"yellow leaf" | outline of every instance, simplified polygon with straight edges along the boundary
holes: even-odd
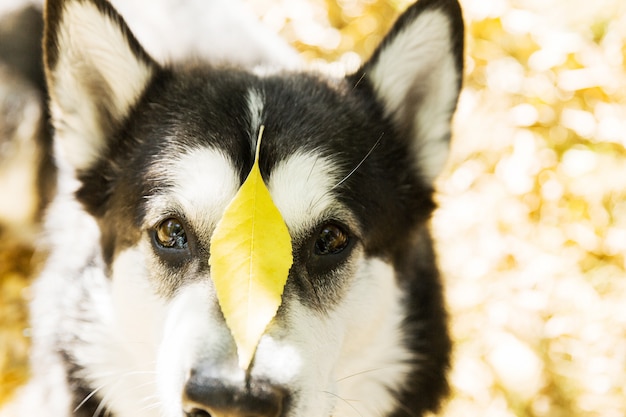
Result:
[[[225,211],[212,236],[210,247],[210,259],[211,273],[220,306],[228,326],[236,343],[240,366],[244,370],[248,369],[260,339],[269,323],[275,315],[282,301],[282,293],[293,261],[291,239],[286,225],[279,211],[273,202],[261,175],[258,162],[263,126],[261,126],[257,142],[255,161],[250,173]]]

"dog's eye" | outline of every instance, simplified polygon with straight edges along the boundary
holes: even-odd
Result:
[[[315,255],[333,255],[338,254],[348,247],[350,241],[350,237],[346,231],[338,225],[331,223],[322,226],[319,230],[317,238],[314,245]]]
[[[156,228],[155,240],[162,248],[183,249],[187,247],[187,236],[183,225],[180,220],[173,218],[167,218],[160,223]]]
[[[357,240],[355,236],[348,231],[350,230],[340,223],[334,221],[330,221],[319,226],[311,236],[308,244],[304,246],[306,251],[301,255],[301,259],[305,260],[306,267],[311,277],[317,277],[324,276],[341,266],[348,258]]]

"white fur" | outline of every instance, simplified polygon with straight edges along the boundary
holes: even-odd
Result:
[[[59,52],[58,61],[50,75],[53,80],[51,91],[51,110],[57,133],[59,158],[69,162],[74,168],[85,169],[91,165],[105,146],[105,133],[108,126],[101,126],[100,111],[95,103],[102,98],[93,94],[106,94],[107,107],[114,119],[118,121],[127,114],[128,110],[138,99],[152,73],[152,69],[142,61],[138,59],[128,45],[128,41],[117,24],[108,17],[99,12],[96,6],[88,2],[68,2],[65,7],[58,34],[58,44],[63,46]]]
[[[333,415],[337,417],[352,416],[352,417],[385,415],[397,405],[389,389],[403,387],[407,374],[414,369],[406,362],[414,358],[413,355],[402,343],[403,332],[400,327],[405,315],[404,308],[405,296],[397,284],[395,274],[391,266],[378,258],[360,262],[355,283],[349,292],[340,312],[346,323],[345,341],[335,372],[338,396],[348,401],[339,401]]]
[[[326,316],[289,300],[289,314],[284,322],[274,323],[257,348],[252,376],[269,377],[280,383],[287,383],[301,394],[300,402],[295,404],[294,416],[313,417],[323,415],[332,415],[336,417],[364,417],[384,415],[396,405],[388,388],[400,388],[411,367],[405,362],[412,357],[409,351],[401,344],[402,296],[392,269],[381,260],[367,260],[357,253],[354,269],[343,273],[355,273],[346,298]]]
[[[169,211],[175,208],[185,215],[194,226],[200,237],[208,238],[213,229],[219,220],[225,208],[233,198],[240,185],[239,177],[236,173],[234,165],[223,152],[210,148],[184,149],[174,158],[166,158],[153,164],[154,168],[150,174],[158,178],[167,178],[172,184],[173,193],[149,198],[147,208],[146,227],[154,226]]]
[[[102,400],[102,404],[118,415],[132,415],[142,417],[154,416],[152,405],[159,402],[155,394],[154,372],[155,362],[155,350],[158,342],[159,328],[155,324],[162,320],[162,303],[154,294],[146,280],[145,263],[137,250],[133,248],[120,254],[113,264],[112,281],[105,280],[106,288],[98,290],[101,299],[91,299],[90,307],[97,310],[97,319],[92,320],[93,332],[80,332],[86,343],[73,350],[77,361],[84,369],[84,377],[98,393]]]
[[[308,231],[330,214],[329,210],[334,209],[334,215],[339,217],[339,220],[349,221],[348,214],[341,210],[337,202],[332,197],[331,190],[340,179],[337,175],[338,170],[331,160],[318,154],[298,152],[282,161],[273,169],[268,182],[268,186],[274,202],[281,213],[292,235],[298,235]]]
[[[461,76],[456,69],[452,52],[450,21],[441,10],[429,10],[424,12],[413,22],[405,27],[381,53],[371,73],[371,78],[378,95],[384,99],[386,112],[400,124],[404,124],[406,102],[412,92],[417,93],[423,105],[419,106],[412,123],[416,126],[414,148],[418,159],[420,170],[427,180],[432,181],[437,177],[443,168],[447,159],[449,145],[450,119],[458,94],[456,81]]]
[[[250,89],[247,93],[246,98],[251,121],[250,125],[251,143],[251,147],[256,153],[256,146],[258,137],[263,120],[262,118],[264,106],[264,98],[262,92],[255,89]]]
[[[102,387],[99,393],[104,399],[108,407],[119,415],[154,416],[153,407],[161,402],[157,395],[155,378],[156,352],[162,336],[162,330],[160,324],[164,319],[165,302],[155,294],[154,288],[149,281],[145,258],[140,248],[129,248],[116,257],[113,267],[110,293],[112,317],[104,331],[102,340],[97,344],[102,350],[91,352],[89,358],[84,358],[82,362],[87,364],[88,379],[94,387]]]
[[[78,185],[76,181],[61,174],[57,195],[47,211],[45,240],[39,249],[52,250],[41,275],[31,288],[31,295],[35,301],[31,305],[31,329],[33,336],[31,354],[32,370],[32,379],[19,393],[13,404],[7,409],[2,409],[2,417],[11,417],[41,414],[41,410],[45,410],[48,417],[65,417],[70,414],[69,394],[61,358],[50,352],[56,352],[59,342],[70,347],[76,340],[58,340],[59,335],[81,334],[84,340],[99,341],[102,322],[108,320],[112,314],[108,304],[109,290],[107,280],[102,271],[101,261],[97,255],[100,233],[95,220],[84,211],[73,195]],[[90,357],[87,353],[78,352],[79,356]],[[85,265],[87,259],[93,259],[90,265]],[[95,357],[106,352],[98,351]]]
[[[165,417],[172,417],[179,416],[183,408],[182,399],[184,384],[192,367],[197,364],[203,355],[211,357],[218,361],[225,358],[232,340],[219,311],[214,289],[209,279],[184,287],[171,302],[168,308],[167,316],[163,326],[163,339],[158,351],[157,377],[159,392]]]
[[[51,349],[52,340],[47,340],[43,336],[50,332],[69,335],[80,333],[80,343],[76,344],[74,340],[62,341],[83,369],[82,377],[92,385],[95,394],[102,398],[101,407],[105,407],[122,416],[154,417],[161,400],[156,391],[156,352],[161,338],[164,304],[156,297],[148,282],[142,255],[135,247],[120,254],[114,264],[112,282],[102,274],[102,264],[84,268],[80,278],[86,287],[77,287],[75,292],[69,291],[72,287],[66,282],[67,278],[60,271],[42,276],[35,288],[39,300],[46,298],[52,302],[62,304],[53,307],[38,302],[37,319],[32,325],[37,338],[33,353],[37,358],[36,374],[42,373],[41,377],[35,377],[21,395],[26,406],[19,411],[29,410],[29,405],[40,399],[45,405],[37,405],[47,411],[46,415],[51,417],[71,415],[72,408],[66,402],[68,397],[64,384],[65,376],[61,374],[54,380],[49,374],[56,371],[55,364],[46,365],[52,358],[48,353],[39,355],[39,349]],[[32,397],[34,388],[47,387],[41,382],[54,383],[43,396]],[[59,312],[61,316],[51,315],[50,312]],[[53,408],[53,400],[61,404]],[[87,297],[80,289],[89,291]],[[72,250],[76,253],[77,247],[72,245]]]

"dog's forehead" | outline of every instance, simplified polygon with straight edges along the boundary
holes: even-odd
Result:
[[[183,215],[206,239],[241,185],[240,170],[232,156],[217,148],[205,147],[192,148],[188,149],[177,157],[155,163],[151,171],[151,176],[168,178],[168,187],[146,199],[147,207],[145,221],[147,228],[155,224],[165,216],[173,214]],[[333,188],[339,180],[335,164],[330,158],[309,152],[299,151],[278,162],[273,168],[265,180],[273,200],[282,215],[292,234],[299,235],[307,232],[321,220],[329,216],[335,217],[342,212],[341,206],[334,196]]]
[[[219,97],[205,97],[205,101],[196,99],[197,106],[182,110],[167,130],[169,135],[154,140],[162,141],[151,161],[146,177],[148,183],[160,185],[146,200],[144,226],[151,227],[169,213],[180,211],[196,227],[207,232],[212,230],[250,170],[258,136],[263,125],[264,131],[260,152],[260,163],[262,174],[272,197],[292,233],[300,234],[315,226],[325,218],[337,218],[339,214],[350,217],[342,208],[333,191],[348,167],[353,164],[347,152],[339,150],[333,154],[332,147],[334,128],[330,123],[312,123],[312,118],[325,119],[333,110],[320,106],[314,109],[313,102],[326,100],[337,92],[334,86],[311,77],[301,77],[265,79],[253,76],[227,74],[211,86],[211,79],[205,79],[206,91]],[[298,91],[297,84],[311,94],[303,94]],[[202,90],[194,87],[193,94],[202,94]]]
[[[183,215],[198,225],[208,227],[212,226],[239,187],[239,178],[231,160],[224,152],[214,148],[199,147],[181,150],[177,155],[158,159],[153,162],[147,176],[151,178],[160,178],[168,184],[147,198],[146,203],[147,207],[145,220],[146,226],[152,226],[168,214],[176,214]]]
[[[334,161],[328,156],[315,155],[314,153],[297,152],[276,165],[269,178],[269,190],[275,203],[293,234],[300,234],[316,226],[321,221],[330,217],[348,222],[351,218],[337,199],[334,189],[340,180],[338,173],[340,172]]]

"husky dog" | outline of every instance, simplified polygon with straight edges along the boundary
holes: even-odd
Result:
[[[421,0],[406,10],[371,57],[356,73],[343,77],[330,77],[314,71],[231,67],[212,63],[159,64],[147,53],[116,10],[104,0],[49,0],[45,7],[44,54],[58,176],[57,194],[49,209],[46,225],[51,254],[32,291],[32,379],[4,415],[18,416],[213,417],[330,417],[419,416],[436,409],[447,390],[446,376],[451,348],[440,280],[427,223],[434,208],[432,183],[446,162],[452,119],[461,86],[463,58],[463,21],[457,0]],[[279,310],[260,340],[252,363],[245,372],[238,364],[236,348],[217,301],[209,265],[211,233],[253,165],[256,141],[261,126],[265,126],[259,162],[262,176],[288,228],[294,257]]]

